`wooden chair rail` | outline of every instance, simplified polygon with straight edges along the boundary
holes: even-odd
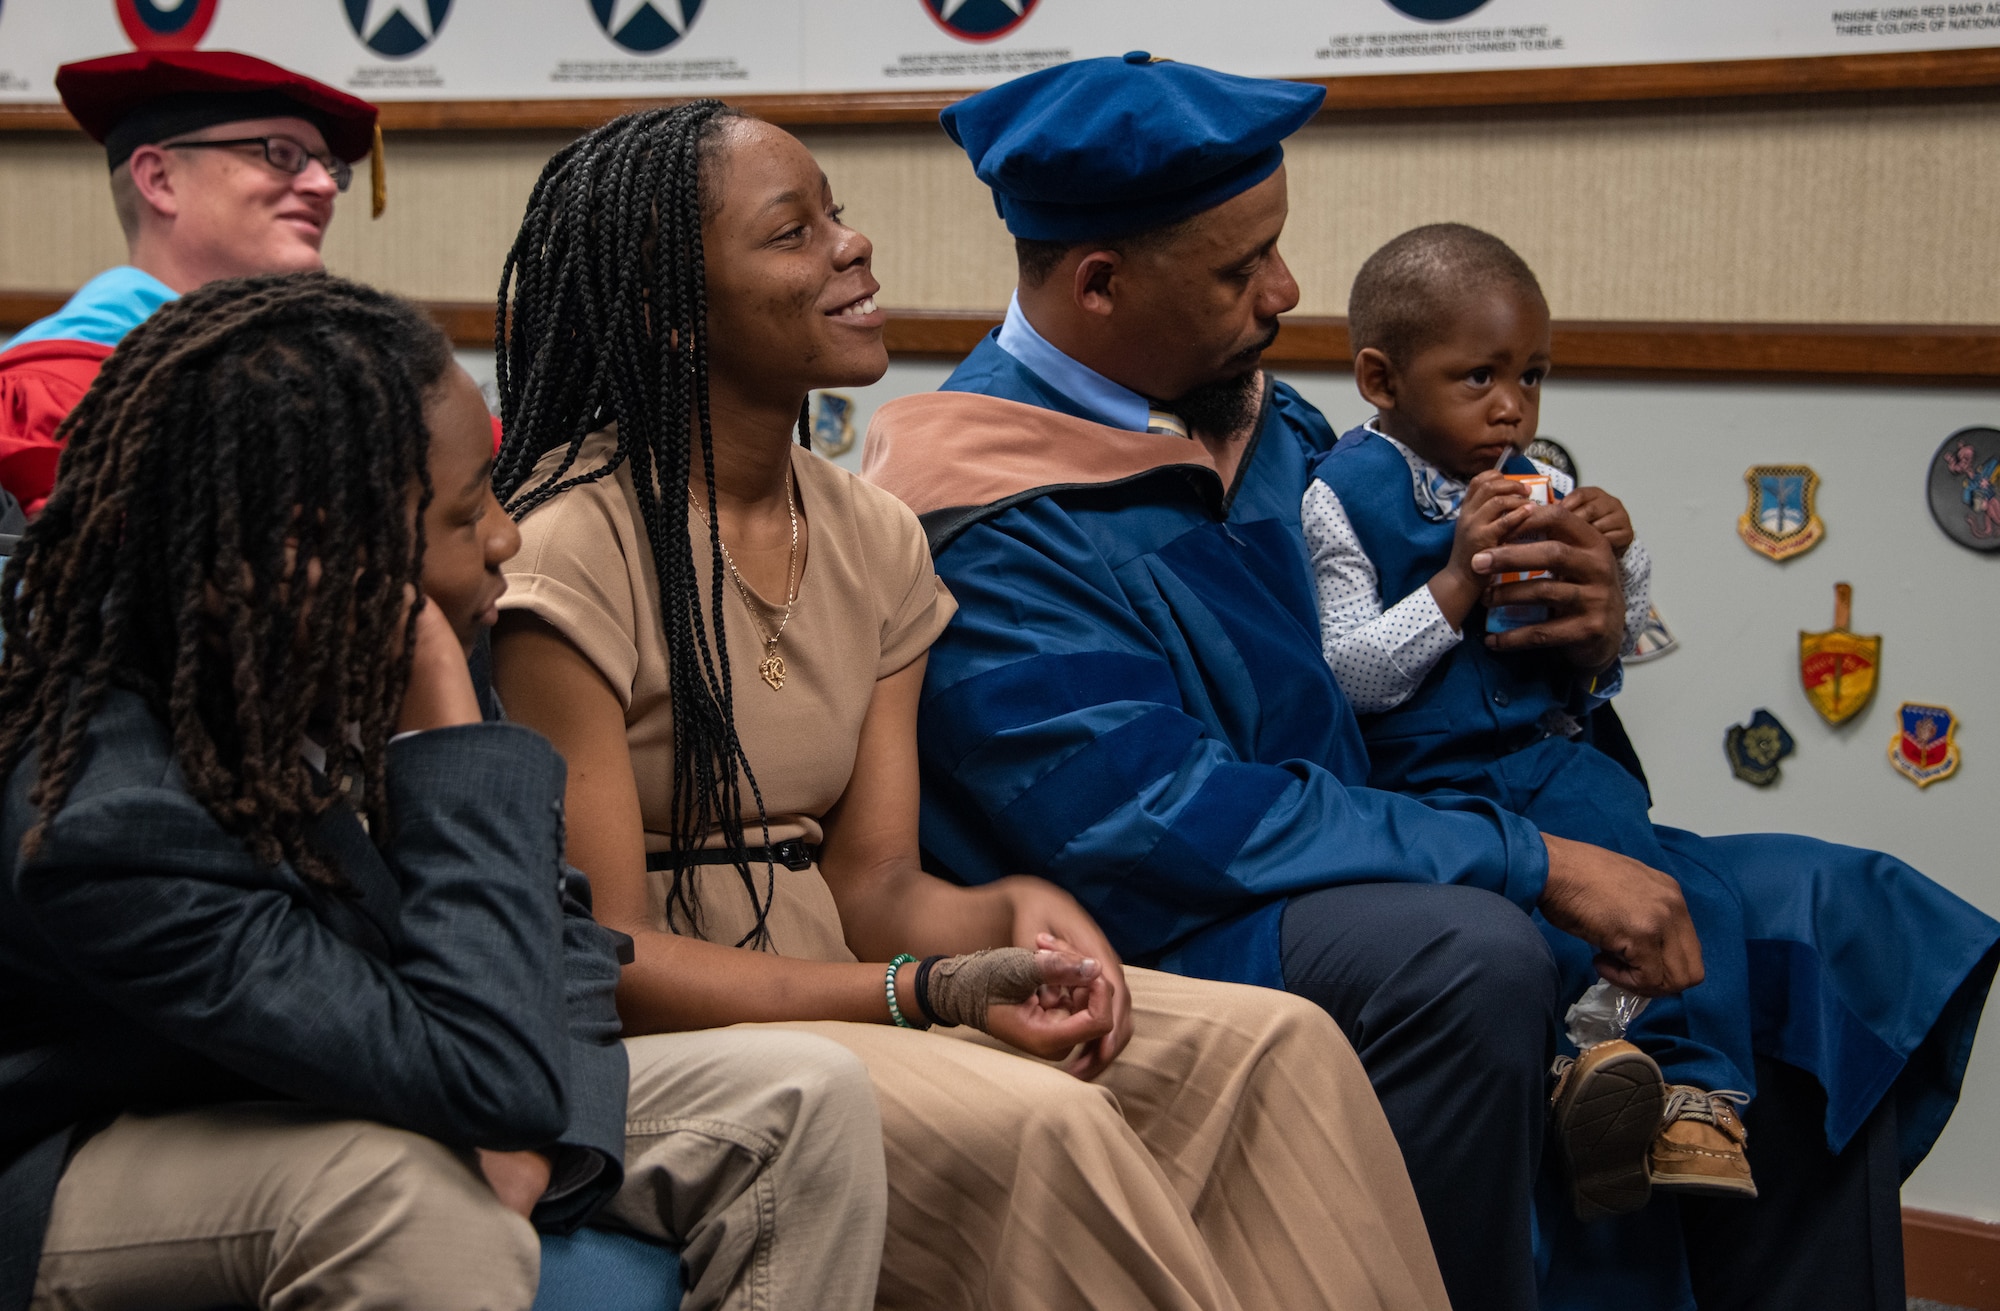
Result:
[[[1658,379],[1867,381],[1880,383],[2000,386],[2000,326],[1749,324],[1570,320],[1555,323],[1554,348],[1558,377],[1622,377]],[[899,311],[891,314],[886,336],[892,354],[953,359],[964,355],[1000,321],[995,314]],[[1340,317],[1289,317],[1265,360],[1280,367],[1346,369],[1352,356],[1345,322]]]
[[[1628,65],[1482,70],[1434,73],[1385,73],[1301,79],[1328,87],[1325,115],[1388,110],[1633,102],[2000,87],[2000,48]],[[579,130],[624,112],[671,103],[672,98],[392,101],[382,105],[382,126],[389,131]],[[962,89],[824,93],[820,92],[731,96],[730,102],[771,121],[789,126],[934,123],[939,110],[970,93]],[[0,104],[0,131],[73,131],[75,124],[58,103]]]
[[[1553,340],[1558,376],[1710,380],[1794,380],[1890,384],[2000,386],[2000,325],[1847,325],[1592,321],[1557,321]],[[885,335],[891,353],[902,357],[952,359],[963,357],[1000,321],[994,312],[891,310]],[[1266,358],[1273,366],[1316,369],[1346,369],[1351,356],[1344,318],[1298,316],[1289,318]],[[493,325],[492,307],[484,302],[427,302],[425,306],[458,345],[476,349],[491,344]],[[0,290],[0,332],[15,330],[60,308],[63,293]]]

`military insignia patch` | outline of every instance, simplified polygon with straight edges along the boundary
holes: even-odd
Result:
[[[1040,0],[924,0],[925,7],[934,21],[950,34],[963,40],[979,42],[995,40],[1010,33],[1028,18]]]
[[[1838,725],[1853,717],[1869,702],[1876,685],[1882,642],[1880,635],[1858,635],[1848,631],[1851,614],[1852,587],[1844,582],[1835,585],[1836,603],[1833,630],[1815,633],[1799,632],[1801,683],[1815,710],[1830,724]]]
[[[1970,427],[1951,434],[1935,455],[1928,476],[1928,502],[1939,527],[1957,543],[1978,551],[2000,551],[2000,428]]]
[[[846,454],[853,446],[855,437],[854,426],[855,403],[850,396],[834,392],[814,392],[812,399],[810,430],[814,450],[821,455],[831,458]]]
[[[1749,506],[1738,522],[1739,535],[1750,548],[1774,560],[1787,560],[1808,550],[1822,539],[1825,527],[1815,512],[1814,501],[1820,478],[1810,467],[1802,465],[1759,465],[1747,470],[1744,477],[1749,490]]]
[[[1550,466],[1568,476],[1576,485],[1581,482],[1576,463],[1570,452],[1558,442],[1545,437],[1536,437],[1527,447],[1524,453],[1529,460]]]
[[[120,23],[137,50],[196,50],[215,17],[220,0],[117,0],[116,9]]]
[[[1793,753],[1796,744],[1788,731],[1767,709],[1758,708],[1748,725],[1732,725],[1725,733],[1725,752],[1735,777],[1758,787],[1768,786],[1780,777],[1780,762]]]
[[[350,25],[356,36],[374,53],[387,58],[400,59],[419,53],[436,39],[448,16],[453,0],[346,0],[344,5]]]
[[[1647,662],[1669,653],[1677,648],[1677,641],[1664,623],[1655,607],[1649,607],[1643,626],[1638,636],[1635,649],[1632,654],[1623,657],[1623,663],[1629,665]]]
[[[1960,751],[1953,738],[1956,726],[1955,716],[1947,708],[1906,702],[1899,709],[1899,732],[1890,742],[1888,756],[1893,767],[1921,788],[1952,775],[1960,764]]]

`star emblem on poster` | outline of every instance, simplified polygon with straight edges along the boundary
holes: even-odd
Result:
[[[993,40],[1006,35],[1020,25],[1039,4],[1041,0],[921,0],[927,12],[947,33],[961,40],[980,42]]]
[[[434,41],[450,10],[452,0],[342,0],[350,25],[359,39],[374,53],[389,58],[402,58],[418,53]]]
[[[144,51],[194,49],[205,35],[215,15],[219,0],[117,0],[116,9],[122,27],[136,49]]]
[[[591,7],[600,26],[613,41],[626,50],[640,54],[654,54],[673,45],[685,37],[705,0],[590,0]]]
[[[1467,16],[1485,5],[1489,0],[1386,0],[1390,7],[1407,16],[1426,21],[1447,21]]]

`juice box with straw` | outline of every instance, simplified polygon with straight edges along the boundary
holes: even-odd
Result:
[[[1548,608],[1543,605],[1507,605],[1493,607],[1487,611],[1486,628],[1487,632],[1502,632],[1542,622],[1548,618]],[[1522,485],[1531,504],[1544,505],[1552,503],[1551,480],[1546,474],[1505,474],[1508,479]],[[1522,582],[1553,577],[1547,570],[1502,572],[1493,576],[1493,582],[1497,585]],[[1539,533],[1515,536],[1511,542],[1524,543],[1541,539]],[[1511,449],[1502,456],[1502,464],[1512,453]]]

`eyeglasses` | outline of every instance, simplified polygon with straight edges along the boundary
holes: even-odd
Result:
[[[349,190],[353,176],[353,169],[347,161],[331,155],[316,155],[294,139],[282,136],[265,136],[227,139],[204,140],[164,143],[165,149],[197,149],[260,146],[267,162],[278,171],[291,175],[301,175],[313,161],[320,163],[332,179],[340,193]]]

